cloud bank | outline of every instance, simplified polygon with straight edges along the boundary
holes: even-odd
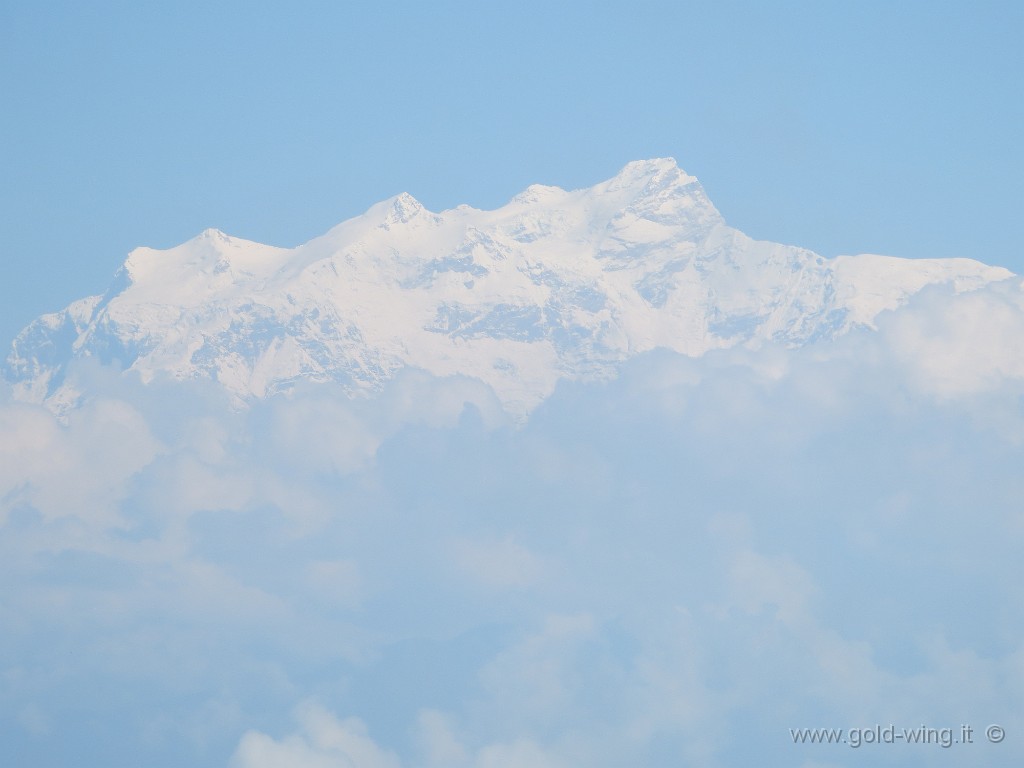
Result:
[[[1024,607],[1020,603],[1024,437],[1024,300],[1015,281],[965,295],[927,291],[904,310],[880,318],[880,330],[798,350],[729,351],[695,360],[660,351],[634,359],[613,382],[562,385],[523,425],[509,423],[491,391],[476,381],[406,372],[375,399],[350,400],[329,386],[310,386],[237,414],[214,388],[158,381],[146,386],[99,367],[77,372],[91,394],[65,425],[40,408],[5,399],[0,407],[0,675],[0,738],[19,765],[350,766],[354,768],[515,768],[519,766],[942,765],[1010,764],[1024,759]],[[794,745],[789,729],[877,725],[975,728],[975,744]],[[982,731],[993,722],[1007,729],[1005,742],[989,744]]]

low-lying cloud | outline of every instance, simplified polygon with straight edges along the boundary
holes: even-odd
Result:
[[[483,384],[408,371],[374,399],[351,400],[329,385],[311,385],[234,413],[213,387],[159,382],[144,386],[102,368],[81,371],[88,397],[63,425],[44,409],[6,400],[0,406],[0,676],[0,738],[21,765],[351,766],[355,768],[792,764],[965,765],[1009,763],[1023,759],[1024,611],[1014,592],[1022,577],[1024,419],[1024,313],[1019,286],[1008,282],[966,295],[926,291],[908,309],[880,318],[880,330],[798,350],[730,351],[695,360],[660,351],[636,358],[609,383],[565,383],[522,425],[512,424]],[[975,727],[976,743],[952,745],[794,745],[789,728],[871,726]],[[1006,741],[991,745],[980,732],[993,722],[1006,728]]]

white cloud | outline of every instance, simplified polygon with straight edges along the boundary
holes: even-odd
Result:
[[[926,296],[880,323],[884,331],[802,350],[729,351],[695,361],[661,351],[636,359],[612,382],[562,385],[526,424],[512,428],[482,384],[410,372],[378,397],[349,401],[334,386],[310,386],[235,415],[204,391],[166,382],[156,391],[110,382],[64,425],[37,407],[0,403],[0,680],[0,710],[20,739],[39,739],[44,727],[85,744],[72,726],[89,718],[98,740],[125,739],[127,755],[186,741],[177,763],[212,766],[234,751],[233,765],[477,768],[559,765],[797,764],[808,759],[843,764],[843,754],[801,754],[785,743],[789,727],[898,720],[902,725],[1024,721],[1020,700],[1023,614],[1012,593],[1020,575],[1024,371],[1011,338],[1022,338],[1021,301],[1010,285],[956,297]],[[325,705],[304,705],[288,720],[292,704],[312,696]],[[81,690],[118,691],[85,702]],[[950,765],[978,759],[961,749]],[[1002,755],[1024,759],[1009,741]]]
[[[115,526],[119,521],[117,506],[127,492],[127,482],[158,455],[161,446],[152,436],[142,415],[129,404],[117,400],[97,399],[73,414],[67,426],[63,426],[47,411],[38,407],[16,404],[0,405],[0,495],[8,509],[20,503],[30,504],[46,519],[74,516],[86,521]]]
[[[299,729],[297,733],[278,740],[257,731],[249,731],[242,738],[230,762],[231,768],[400,768],[400,761],[394,754],[378,746],[369,735],[365,724],[357,718],[340,719],[314,703],[305,703],[296,713]]]
[[[551,719],[573,704],[573,699],[580,694],[573,684],[578,671],[576,660],[581,646],[594,636],[595,628],[592,617],[584,615],[548,615],[539,630],[528,635],[515,645],[499,652],[481,671],[481,678],[485,687],[500,699],[506,714],[524,722]]]
[[[296,711],[297,731],[278,740],[258,731],[249,731],[243,735],[230,761],[230,768],[401,768],[402,763],[395,754],[379,746],[369,735],[366,725],[357,718],[340,719],[319,705],[306,702]],[[417,715],[416,732],[424,768],[568,768],[569,764],[530,738],[521,738],[484,745],[472,753],[454,736],[449,717],[440,712],[425,709]]]
[[[906,369],[913,383],[919,390],[941,398],[961,397],[996,390],[1007,381],[1024,380],[1024,283],[1015,280],[997,284],[986,289],[952,296],[943,291],[926,291],[902,311],[885,317],[881,340],[889,346],[896,362]]]
[[[420,758],[430,768],[458,768],[469,764],[469,754],[457,735],[450,716],[435,710],[421,710],[417,716],[415,726],[415,738]]]
[[[734,601],[748,611],[768,610],[775,612],[781,622],[788,624],[798,622],[804,614],[808,599],[817,591],[808,574],[789,558],[769,558],[754,552],[744,550],[735,554],[731,569]]]

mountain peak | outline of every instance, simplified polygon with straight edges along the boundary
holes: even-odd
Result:
[[[510,204],[533,204],[545,202],[551,202],[564,197],[568,194],[565,190],[559,187],[539,184],[532,184],[511,199]]]
[[[368,223],[388,229],[396,225],[407,224],[429,213],[426,209],[417,199],[407,192],[403,192],[384,200],[370,207],[363,216],[351,221],[357,221],[362,220]],[[350,222],[342,222],[331,231],[345,231]]]
[[[395,196],[388,201],[389,207],[385,219],[385,224],[407,223],[422,214],[426,212],[425,207],[415,198],[410,193],[404,192]]]
[[[687,174],[679,168],[672,158],[657,158],[648,160],[630,162],[625,166],[612,178],[591,188],[595,194],[609,196],[619,205],[627,206],[631,200],[654,197],[668,193],[675,197],[693,195],[702,198],[701,204],[714,208],[704,195],[703,190],[696,178]]]
[[[229,235],[216,228],[207,228],[194,238],[195,240],[218,241],[228,241],[231,239]]]
[[[675,159],[670,157],[663,158],[653,158],[642,160],[631,161],[626,164],[618,175],[620,176],[628,174],[642,174],[661,173],[680,170]]]
[[[696,182],[696,178],[688,175],[680,169],[673,158],[654,158],[652,159],[628,162],[608,183],[613,188],[624,186],[643,186],[653,184],[663,185],[668,184],[684,185]]]
[[[75,386],[65,378],[74,359],[91,356],[151,379],[157,374],[218,381],[240,404],[284,390],[301,380],[334,381],[353,394],[376,390],[403,367],[420,368],[439,376],[464,375],[486,382],[513,413],[524,414],[550,394],[558,380],[609,375],[622,360],[661,346],[694,356],[725,347],[773,342],[794,346],[871,324],[879,312],[898,307],[927,284],[946,283],[965,291],[1005,277],[1005,272],[972,261],[887,261],[858,257],[829,261],[801,248],[754,241],[726,225],[697,180],[683,172],[670,157],[630,162],[613,178],[581,191],[533,184],[497,211],[458,207],[457,213],[433,214],[407,192],[395,196],[294,250],[262,246],[209,228],[184,244],[167,250],[135,249],[107,293],[32,323],[15,341],[5,375],[25,397],[65,407]]]

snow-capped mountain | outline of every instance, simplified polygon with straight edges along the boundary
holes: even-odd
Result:
[[[242,240],[212,229],[173,249],[134,249],[105,294],[79,300],[60,312],[39,317],[15,339],[4,372],[20,397],[64,410],[79,396],[67,373],[69,362],[86,356],[114,362],[148,380],[161,373],[180,379],[210,378],[225,386],[239,404],[284,390],[300,379],[337,381],[353,394],[375,390],[403,366],[415,366],[439,375],[464,374],[489,383],[510,410],[522,415],[545,398],[559,379],[604,376],[626,357],[662,346],[696,357],[712,349],[774,341],[795,346],[871,324],[880,312],[897,307],[928,284],[947,283],[965,291],[1012,276],[1007,270],[964,259],[911,260],[869,255],[825,259],[806,249],[754,240],[726,225],[698,182],[668,158],[630,163],[613,179],[579,191],[533,185],[498,210],[484,211],[465,206],[433,214],[406,193],[385,201],[304,245],[289,250]]]

